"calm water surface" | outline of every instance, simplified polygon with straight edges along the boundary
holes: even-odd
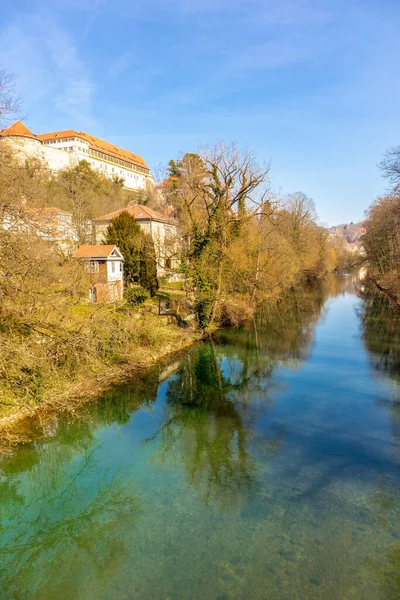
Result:
[[[341,600],[400,599],[400,323],[378,296],[368,295],[352,277],[334,278],[317,291],[290,298],[278,313],[264,315],[241,331],[223,331],[215,343],[198,345],[174,363],[155,370],[130,385],[109,391],[77,421],[49,419],[43,426],[47,435],[0,462],[0,598],[9,600],[202,599]]]

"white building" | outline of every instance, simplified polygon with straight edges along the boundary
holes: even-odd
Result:
[[[152,236],[156,254],[158,275],[162,275],[176,271],[179,267],[178,251],[179,245],[179,232],[177,222],[146,206],[136,204],[102,216],[93,220],[95,226],[96,240],[97,245],[103,243],[107,227],[111,224],[112,220],[123,212],[126,212],[133,216],[143,230]]]
[[[36,228],[36,233],[45,241],[51,244],[58,246],[64,254],[69,255],[77,247],[78,241],[78,237],[72,219],[72,214],[55,207],[44,207],[43,209],[34,211],[34,220]]]
[[[45,241],[59,248],[63,254],[68,255],[75,250],[78,244],[78,237],[72,221],[72,214],[55,207],[31,208],[23,205],[17,210],[8,210],[4,207],[0,214],[0,226],[4,229],[16,232],[24,232],[36,235]]]
[[[149,168],[141,156],[83,132],[72,130],[60,131],[35,135],[20,121],[16,121],[13,125],[0,131],[0,139],[10,141],[17,152],[36,157],[45,163],[51,171],[58,171],[76,165],[81,160],[85,160],[93,167],[111,178],[117,177],[124,179],[124,187],[131,190],[140,190],[145,189],[147,185],[154,186],[154,181]]]

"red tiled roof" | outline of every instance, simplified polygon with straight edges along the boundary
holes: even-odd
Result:
[[[0,131],[0,137],[11,136],[18,136],[29,137],[43,142],[46,141],[76,137],[80,138],[89,143],[90,149],[107,154],[113,157],[146,169],[150,169],[141,156],[98,138],[84,132],[79,132],[75,130],[65,130],[35,135],[19,120],[9,127]]]
[[[93,150],[96,150],[120,159],[134,164],[149,170],[149,167],[141,156],[130,151],[121,148],[113,144],[96,137],[90,135],[83,132],[79,132],[79,135],[89,142],[90,146]]]
[[[0,130],[0,136],[16,136],[29,137],[35,139],[39,139],[19,120],[18,120],[6,129]]]
[[[73,130],[64,130],[60,131],[41,134],[37,136],[41,141],[46,141],[69,138],[74,137],[78,137],[88,142],[91,149],[111,156],[147,169],[150,169],[142,157],[134,153],[119,147],[113,144],[91,135],[84,132],[80,132]]]
[[[62,130],[64,131],[53,132],[41,134],[36,135],[41,141],[45,141],[57,139],[63,139],[73,137],[81,137],[77,131],[73,130]]]
[[[150,208],[139,204],[137,204],[132,206],[128,206],[119,210],[115,211],[94,219],[94,221],[110,221],[114,218],[121,214],[122,212],[126,212],[134,217],[137,221],[143,220],[168,221],[172,220],[161,214],[161,213]]]
[[[111,253],[116,247],[115,245],[81,245],[74,254],[72,258],[108,258]]]

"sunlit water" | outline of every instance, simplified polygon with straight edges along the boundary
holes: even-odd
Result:
[[[223,331],[215,343],[198,345],[170,365],[160,367],[122,388],[109,390],[96,405],[76,420],[49,418],[35,443],[0,461],[0,598],[9,600],[202,599],[340,600],[400,599],[400,328],[397,317],[389,312],[379,297],[364,294],[350,276],[334,279],[322,289],[289,299],[275,314],[265,314],[241,331]]]

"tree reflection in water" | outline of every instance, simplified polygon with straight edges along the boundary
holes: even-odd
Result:
[[[309,354],[313,339],[313,332],[329,290],[321,288],[317,294],[314,289],[287,298],[283,308],[264,310],[256,319],[239,330],[230,329],[219,332],[213,341],[199,345],[190,351],[182,361],[178,372],[168,383],[164,416],[160,426],[151,440],[161,439],[157,457],[164,461],[173,459],[183,461],[183,467],[189,482],[197,487],[206,503],[216,499],[223,504],[239,502],[246,498],[257,483],[256,463],[261,453],[268,458],[279,446],[282,431],[259,432],[255,425],[262,411],[267,411],[273,400],[275,369],[281,365],[296,368]]]
[[[362,295],[363,300],[362,309],[359,315],[361,320],[363,339],[366,347],[370,354],[371,361],[373,366],[377,371],[390,376],[398,380],[400,372],[400,310],[394,308],[392,304],[381,294],[376,293],[367,287],[364,291]]]
[[[57,432],[57,444],[53,440],[36,444],[35,452],[28,448],[9,458],[2,465],[2,478],[0,482],[0,521],[2,525],[0,543],[0,578],[2,582],[0,597],[10,598],[51,600],[55,598],[81,598],[84,589],[86,598],[102,597],[103,590],[117,582],[122,559],[130,550],[137,520],[141,514],[140,503],[135,483],[121,472],[105,468],[100,445],[94,438],[91,428],[84,420],[71,427],[61,423]]]
[[[379,376],[388,377],[394,384],[393,393],[390,400],[380,400],[380,404],[389,412],[392,436],[391,452],[395,460],[400,464],[400,310],[391,303],[385,296],[366,286],[361,295],[364,301],[359,316],[362,327],[362,335],[365,346],[368,351],[372,367]],[[380,490],[371,497],[371,503],[372,513],[381,528],[386,529],[388,538],[392,540],[383,550],[381,560],[371,561],[371,566],[381,587],[384,597],[389,600],[400,600],[400,507],[397,495],[393,490],[393,483],[383,481]]]
[[[400,310],[388,301],[382,294],[378,294],[367,287],[362,295],[364,301],[359,316],[362,327],[362,335],[365,346],[368,351],[372,367],[380,376],[389,377],[394,386],[390,401],[386,399],[385,406],[390,412],[393,439],[397,442],[392,447],[400,463]]]
[[[184,359],[177,375],[169,381],[167,393],[167,402],[165,420],[156,434],[161,436],[160,456],[164,459],[172,452],[176,451],[185,463],[185,471],[190,483],[200,483],[206,502],[215,497],[223,498],[224,494],[229,492],[229,504],[236,497],[251,487],[254,473],[254,462],[248,447],[251,431],[244,423],[246,407],[233,401],[232,393],[244,389],[248,384],[249,375],[243,366],[234,383],[224,375],[221,366],[221,359],[217,356],[214,343],[209,343],[199,346]]]

